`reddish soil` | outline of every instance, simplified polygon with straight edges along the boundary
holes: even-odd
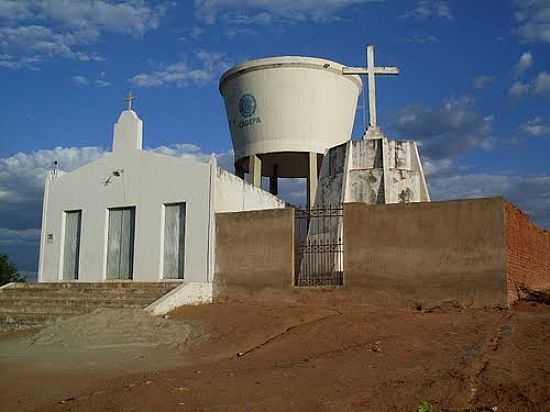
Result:
[[[415,411],[421,401],[429,401],[435,411],[550,411],[550,306],[522,303],[510,311],[441,309],[430,313],[392,310],[367,306],[272,305],[247,303],[228,303],[183,308],[172,314],[172,318],[192,320],[202,332],[193,345],[177,353],[176,367],[168,368],[165,362],[141,364],[143,371],[136,373],[120,370],[110,375],[107,368],[93,375],[76,365],[70,371],[51,364],[49,368],[38,368],[26,357],[0,366],[0,409],[8,411],[26,410],[49,411]],[[55,385],[56,391],[46,389]],[[133,364],[141,362],[138,356]]]

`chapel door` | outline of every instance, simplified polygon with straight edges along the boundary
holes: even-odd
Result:
[[[75,211],[69,211],[65,212],[65,232],[64,239],[63,262],[63,280],[74,280],[78,279],[79,267],[80,234],[81,228],[81,213],[80,209]]]
[[[183,279],[184,275],[185,243],[186,203],[173,204],[165,205],[164,243],[164,250],[163,277],[166,279]]]
[[[133,269],[134,240],[135,222],[135,207],[110,209],[109,214],[108,245],[107,268],[107,279],[112,280],[128,280],[132,279]]]

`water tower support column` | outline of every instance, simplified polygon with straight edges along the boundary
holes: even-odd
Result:
[[[274,195],[278,195],[278,169],[277,165],[273,165],[273,173],[269,181],[269,189],[270,193]]]
[[[262,162],[259,156],[255,155],[251,155],[249,158],[249,179],[250,179],[249,183],[256,187],[261,188],[261,176]]]
[[[314,206],[316,195],[318,183],[318,170],[317,153],[313,152],[309,152],[308,161],[309,167],[308,167],[307,190],[307,208],[310,209]]]
[[[243,168],[236,165],[235,166],[235,175],[244,180],[245,176],[245,170]]]

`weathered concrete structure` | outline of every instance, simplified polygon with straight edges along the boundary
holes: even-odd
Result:
[[[357,141],[350,141],[345,144],[330,149],[324,158],[320,174],[319,187],[315,203],[315,208],[337,207],[343,203],[356,202],[363,202],[369,204],[379,204],[421,202],[431,201],[416,142],[391,140],[381,135],[375,138]]]

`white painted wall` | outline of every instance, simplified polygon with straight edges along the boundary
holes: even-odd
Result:
[[[279,208],[285,207],[285,201],[269,193],[246,182],[235,175],[220,168],[216,168],[216,180],[215,201],[214,205],[216,213],[221,212],[232,212],[248,210],[255,210]]]
[[[209,165],[195,161],[142,151],[131,153],[113,153],[73,172],[50,180],[48,186],[46,219],[43,224],[42,246],[44,257],[40,281],[54,281],[60,279],[63,244],[64,211],[82,209],[82,217],[79,279],[85,281],[100,281],[105,280],[108,208],[135,206],[134,274],[133,279],[137,281],[150,281],[159,280],[162,266],[164,215],[163,204],[168,203],[187,202],[185,265],[184,279],[191,281],[206,281],[209,214],[208,206],[209,188]],[[54,241],[50,244],[45,238],[49,232],[54,234]],[[120,177],[113,177],[114,170],[122,170]]]
[[[82,210],[79,275],[79,281],[101,281],[106,279],[108,208],[135,207],[135,226],[133,279],[137,281],[156,281],[161,280],[164,230],[164,204],[187,202],[187,216],[185,246],[185,280],[201,282],[208,280],[208,259],[210,212],[210,165],[192,160],[142,151],[142,122],[133,111],[123,111],[114,127],[113,153],[70,173],[48,176],[45,191],[39,272],[39,281],[56,281],[61,279],[64,243],[64,211]],[[53,241],[48,240],[48,234],[53,235]]]

